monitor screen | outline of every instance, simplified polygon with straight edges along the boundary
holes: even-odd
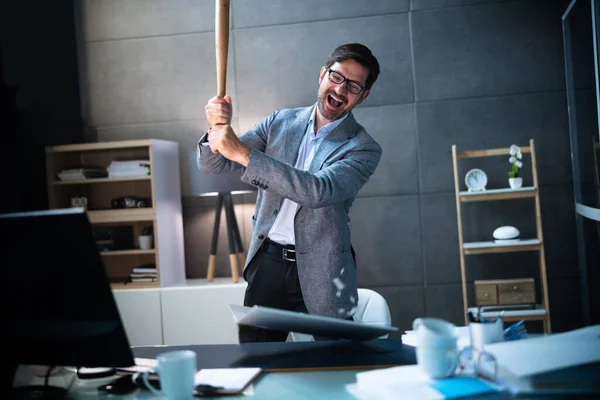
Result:
[[[65,209],[0,215],[0,351],[2,363],[86,367],[107,367],[130,366],[134,364],[133,357],[101,258],[98,253],[87,216],[83,209]]]

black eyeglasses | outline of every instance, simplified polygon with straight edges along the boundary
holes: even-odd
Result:
[[[337,85],[341,84],[346,82],[346,89],[351,93],[355,94],[359,94],[366,89],[362,85],[355,81],[348,79],[340,73],[329,68],[328,67],[327,71],[329,75],[329,80],[333,83]]]

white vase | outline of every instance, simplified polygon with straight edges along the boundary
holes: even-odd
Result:
[[[509,178],[509,183],[510,187],[514,189],[523,187],[522,186],[522,178],[520,177],[516,177],[518,178]]]
[[[152,236],[150,235],[140,235],[138,238],[139,244],[139,248],[142,249],[151,249],[152,247]]]

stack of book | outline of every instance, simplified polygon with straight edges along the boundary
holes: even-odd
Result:
[[[109,177],[114,178],[132,177],[145,176],[150,174],[150,160],[127,160],[125,161],[112,161],[107,169]]]
[[[77,168],[73,168],[61,170],[57,175],[59,179],[64,181],[79,180],[106,177],[106,172],[103,168],[95,167],[82,167]]]
[[[134,268],[132,273],[130,274],[130,278],[131,282],[156,282],[158,279],[157,274],[157,270],[155,266],[149,266],[145,267],[138,267]]]

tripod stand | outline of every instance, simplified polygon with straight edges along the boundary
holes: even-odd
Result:
[[[214,224],[208,264],[207,279],[210,283],[214,278],[214,274],[216,257],[219,235],[221,212],[222,208],[225,208],[228,241],[229,245],[229,256],[232,278],[236,284],[239,279],[239,271],[238,258],[242,268],[244,267],[246,259],[234,209],[233,204],[232,196],[230,192],[220,193],[218,195],[217,203],[215,207],[215,219]]]

